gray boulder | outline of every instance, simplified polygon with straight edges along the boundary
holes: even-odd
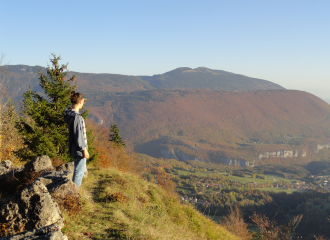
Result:
[[[19,211],[20,211],[19,205],[14,202],[10,201],[6,204],[1,204],[0,213],[0,223],[4,229],[3,229],[8,235],[13,234],[15,234],[15,232],[21,232],[24,228],[27,221],[22,215]]]
[[[13,167],[11,161],[7,160],[3,160],[5,161],[0,162],[0,175],[2,175],[8,173],[12,168]]]
[[[21,178],[25,176],[26,174],[37,173],[47,171],[51,171],[54,169],[52,165],[51,159],[48,156],[44,155],[38,157],[31,161],[27,163],[22,167],[17,168],[13,169],[12,163],[8,160],[2,161],[0,164],[0,179],[5,178],[16,177]]]
[[[25,228],[27,230],[37,229],[48,225],[55,224],[55,223],[63,227],[63,219],[60,211],[56,202],[53,201],[52,198],[44,184],[41,181],[37,180],[29,185],[21,192],[20,200],[22,203],[22,207],[24,212],[25,218],[27,221]]]
[[[56,171],[69,171],[70,173],[71,174],[67,177],[71,180],[72,180],[74,169],[74,162],[68,162],[70,163],[66,163],[61,165],[57,167],[56,166]]]
[[[43,227],[38,229],[34,229],[33,231],[26,231],[12,236],[6,237],[0,237],[0,240],[50,240],[68,240],[68,239],[61,231],[61,227],[53,224],[53,225]]]
[[[71,181],[72,180],[74,169],[74,162],[68,162],[70,163],[66,163],[61,165],[57,167],[56,166],[56,171],[60,171],[65,170],[69,171],[73,174],[70,177]],[[86,168],[86,171],[83,177],[84,178],[86,178],[88,176],[88,172]]]
[[[6,229],[6,235],[12,235],[18,232],[25,230],[29,230],[38,229],[45,226],[56,224],[61,227],[65,226],[64,225],[64,221],[61,215],[61,213],[56,202],[53,201],[52,198],[44,184],[40,181],[37,180],[23,189],[21,193],[12,198],[12,200],[5,203],[1,203],[0,211],[1,215],[0,218],[0,222]]]
[[[38,175],[45,171],[51,171],[54,169],[52,165],[51,159],[48,156],[44,155],[38,157],[31,161],[27,163],[22,167],[17,168],[13,170],[12,165],[9,169],[10,170],[3,170],[3,174],[1,173],[1,169],[5,168],[1,165],[0,164],[0,181],[4,181],[11,182],[16,180],[20,182],[24,182],[25,180],[23,179],[29,179],[33,180],[38,177]],[[10,166],[6,162],[6,169]]]
[[[13,169],[11,163],[7,161],[0,163],[0,182],[9,186],[6,190],[8,192],[5,198],[0,199],[0,225],[5,228],[5,237],[0,237],[0,240],[10,239],[14,240],[23,239],[54,239],[59,240],[68,238],[61,233],[61,229],[64,225],[64,220],[60,211],[59,206],[63,207],[70,212],[78,212],[81,208],[81,199],[76,185],[72,182],[72,178],[74,169],[74,162],[62,164],[54,171],[51,160],[48,156],[41,156],[29,162],[23,167]],[[15,193],[11,194],[11,184],[16,182],[28,184],[27,186],[18,186],[19,191]]]
[[[73,172],[74,170],[74,162],[68,162],[70,163],[65,163],[57,167],[56,166],[56,171],[61,171],[65,170]]]
[[[75,202],[80,205],[81,199],[78,190],[76,186],[72,181],[72,172],[64,170],[63,171],[59,171],[45,172],[38,180],[42,182],[47,188],[49,192],[53,198],[58,204],[63,205],[65,201],[69,200]]]
[[[25,172],[34,172],[49,171],[53,170],[52,162],[50,158],[46,155],[42,155],[44,156],[40,156],[33,160],[25,164],[24,169]]]

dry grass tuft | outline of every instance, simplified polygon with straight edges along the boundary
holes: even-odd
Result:
[[[23,175],[23,180],[21,181],[21,185],[19,187],[20,189],[23,188],[29,184],[33,182],[38,178],[42,176],[42,174],[46,171],[42,171],[38,172],[25,172],[24,177]]]
[[[141,197],[137,197],[137,200],[144,204],[145,203],[147,203],[147,200],[145,198]]]
[[[25,226],[26,225],[22,223],[18,225],[17,224],[14,228],[14,220],[10,221],[12,222],[4,223],[0,223],[0,237],[5,236],[11,235],[24,231]]]
[[[80,200],[75,197],[71,196],[66,196],[63,200],[62,198],[59,202],[56,198],[56,202],[58,203],[61,210],[61,211],[65,210],[70,216],[73,215],[75,215],[81,212],[82,208],[82,203]]]
[[[12,227],[12,223],[0,223],[0,237],[4,236],[8,236],[6,235],[13,230]]]
[[[119,202],[123,203],[128,201],[128,199],[123,193],[119,192],[115,192],[115,193],[108,195],[106,195],[106,199],[110,201],[111,202]]]
[[[59,158],[57,156],[56,158],[52,158],[51,160],[52,162],[52,166],[55,168],[65,163]]]

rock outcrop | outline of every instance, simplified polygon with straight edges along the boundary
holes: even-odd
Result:
[[[44,155],[36,158],[36,159],[25,164],[24,169],[25,172],[36,172],[45,171],[49,171],[53,170],[53,168],[52,163],[49,157],[45,155]]]
[[[159,150],[161,154],[164,158],[175,159],[181,161],[185,161],[194,160],[201,161],[201,159],[195,156],[191,156],[187,154],[186,154],[182,151],[179,150],[175,148],[175,149],[170,150],[168,149],[159,149]]]
[[[254,167],[254,162],[250,162],[242,159],[235,159],[237,158],[231,159],[226,157],[222,157],[218,160],[222,163],[229,165],[237,166],[248,167]]]
[[[320,150],[324,148],[329,149],[330,147],[330,143],[325,143],[327,144],[318,144],[315,149],[314,152],[315,153],[319,153],[319,149]]]
[[[61,228],[59,226],[55,225],[51,225],[36,229],[32,230],[34,231],[28,231],[22,232],[12,236],[6,237],[0,237],[1,240],[50,240],[68,240],[68,238],[61,232]]]
[[[66,201],[69,200],[80,204],[80,196],[76,187],[72,181],[73,169],[73,163],[64,164],[54,169],[48,156],[41,156],[27,163],[24,167],[13,169],[9,161],[0,162],[0,178],[1,184],[10,184],[13,178],[30,181],[31,177],[35,177],[32,182],[28,182],[27,186],[19,186],[18,192],[7,192],[5,197],[0,198],[0,240],[41,239],[50,239],[63,240],[68,238],[62,234],[61,230],[64,225],[64,220],[60,210],[60,206],[64,206]]]
[[[1,162],[0,163],[0,175],[2,175],[6,174],[10,171],[12,167],[12,163],[8,160],[6,160]]]
[[[305,157],[307,155],[306,151],[290,150],[282,150],[280,151],[264,152],[259,154],[259,159],[267,158],[272,157],[279,157],[283,158],[292,157]]]
[[[52,198],[56,200],[56,201],[59,205],[63,206],[68,199],[70,199],[70,202],[75,202],[80,203],[80,196],[77,189],[75,184],[71,181],[73,173],[71,171],[63,170],[64,171],[59,171],[45,172],[38,180],[42,182],[46,187]]]

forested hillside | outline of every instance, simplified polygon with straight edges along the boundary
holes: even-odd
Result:
[[[114,122],[118,124],[126,142],[138,152],[147,154],[154,157],[164,157],[185,160],[197,159],[217,161],[221,158],[239,159],[259,163],[258,158],[265,152],[269,155],[269,151],[281,151],[283,156],[285,151],[292,151],[292,154],[301,155],[314,153],[315,147],[319,144],[327,143],[329,135],[329,105],[320,99],[308,93],[297,91],[289,91],[271,82],[222,71],[203,68],[179,68],[163,74],[151,76],[130,76],[114,74],[99,74],[68,72],[68,77],[77,74],[78,90],[87,97],[87,106],[91,111],[91,118],[108,126]],[[42,89],[38,86],[37,73],[39,69],[43,73],[46,68],[21,65],[10,66],[10,72],[6,79],[5,84],[15,104],[19,102],[23,92],[30,88],[38,93]],[[261,158],[263,164],[268,159]],[[304,158],[305,164],[311,160]]]
[[[136,151],[156,157],[162,157],[161,150],[176,151],[181,151],[189,157],[194,156],[203,159],[216,161],[222,155],[250,160],[258,159],[259,153],[267,151],[292,150],[307,151],[307,155],[313,153],[314,149],[318,143],[326,143],[330,135],[330,106],[322,100],[311,94],[305,92],[288,90],[274,90],[237,93],[205,90],[152,90],[140,92],[111,94],[107,93],[91,97],[91,110],[92,114],[104,120],[107,125],[113,122],[117,123],[125,140],[134,146]],[[98,98],[104,100],[104,106]]]

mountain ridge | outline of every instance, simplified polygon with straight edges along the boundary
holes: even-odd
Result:
[[[142,79],[148,81],[150,85],[158,89],[207,89],[229,91],[245,91],[262,90],[281,89],[285,89],[281,86],[273,83],[269,81],[245,76],[246,75],[237,74],[221,70],[215,70],[204,67],[199,67],[194,69],[186,67],[181,67],[170,71],[163,74],[159,74],[151,76],[141,76]],[[180,82],[175,81],[180,78]]]
[[[185,67],[181,67],[162,74],[158,74],[151,76],[138,76],[106,73],[108,74],[83,73],[71,71],[68,72],[68,78],[75,74],[78,84],[78,91],[84,92],[87,95],[109,92],[129,92],[159,89],[207,89],[227,91],[251,91],[260,90],[283,89],[280,85],[264,80],[249,77],[220,70],[214,70],[203,67],[193,69]],[[35,91],[40,91],[37,71],[46,72],[46,68],[38,66],[18,65],[9,65],[9,74],[7,78],[6,86],[11,96],[16,100],[21,100],[23,92],[30,88]]]

